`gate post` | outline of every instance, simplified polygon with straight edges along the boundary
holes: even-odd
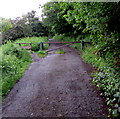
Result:
[[[43,50],[44,49],[43,42],[40,42],[40,50]]]
[[[81,48],[83,51],[84,45],[84,41],[81,41]]]

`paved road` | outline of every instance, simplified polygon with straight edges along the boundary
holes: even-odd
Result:
[[[107,109],[103,98],[101,97],[99,92],[96,87],[92,85],[91,80],[91,76],[90,78],[89,74],[92,70],[92,69],[91,65],[84,63],[80,56],[74,49],[66,47],[64,49],[66,53],[64,54],[54,54],[54,52],[51,52],[47,57],[43,59],[39,59],[36,54],[32,54],[33,59],[33,63],[31,64],[29,68],[21,79],[14,87],[11,91],[7,98],[5,99],[3,107],[3,117],[89,117],[106,117],[107,113]],[[56,48],[56,45],[53,45],[52,48]]]

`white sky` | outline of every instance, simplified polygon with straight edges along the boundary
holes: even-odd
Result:
[[[37,13],[40,17],[41,10],[39,9],[39,5],[42,4],[46,3],[47,2],[51,0],[0,0],[0,17],[9,18],[14,18],[22,16],[23,14],[27,14],[25,13],[32,11],[30,10],[34,10],[38,12]]]

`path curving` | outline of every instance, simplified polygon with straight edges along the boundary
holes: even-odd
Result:
[[[84,63],[81,57],[74,49],[67,47],[65,49],[64,47],[65,53],[66,54],[55,54],[54,52],[50,52],[47,57],[40,60],[39,59],[35,54],[31,55],[34,57],[35,55],[35,57],[29,68],[21,79],[14,87],[11,91],[8,96],[5,100],[3,106],[3,117],[106,117],[107,115],[107,108],[102,97],[100,97],[100,93],[95,86],[93,86],[91,82],[91,77],[89,76],[90,72],[94,69],[88,64]],[[57,46],[52,44],[51,48],[55,48]]]

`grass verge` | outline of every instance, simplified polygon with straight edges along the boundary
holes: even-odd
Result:
[[[0,55],[2,56],[2,60],[0,60],[0,69],[2,69],[2,89],[0,89],[0,91],[3,93],[1,94],[3,98],[8,94],[18,80],[21,78],[25,71],[29,66],[29,65],[32,61],[32,59],[30,55],[30,52],[26,51],[28,50],[23,49],[17,44],[15,43],[32,43],[32,50],[38,52],[39,52],[39,44],[40,42],[44,42],[47,41],[47,37],[29,37],[25,38],[19,39],[14,42],[12,42],[8,41],[7,44],[2,45],[0,49],[0,53],[1,53]],[[21,45],[26,46],[28,46],[29,45],[23,44]],[[45,48],[48,48],[48,45],[45,45]],[[41,56],[43,57],[46,55],[44,54]]]
[[[101,91],[101,95],[105,97],[106,99],[106,104],[107,104],[109,108],[108,110],[110,113],[111,114],[115,117],[116,117],[120,116],[120,87],[119,89],[120,85],[120,76],[119,72],[118,72],[114,69],[115,68],[110,66],[112,66],[110,62],[97,55],[96,55],[95,51],[98,49],[94,47],[88,47],[81,53],[83,54],[82,57],[85,61],[90,63],[95,67],[97,67],[99,71],[96,72],[92,74],[93,78],[93,84],[95,84]]]

